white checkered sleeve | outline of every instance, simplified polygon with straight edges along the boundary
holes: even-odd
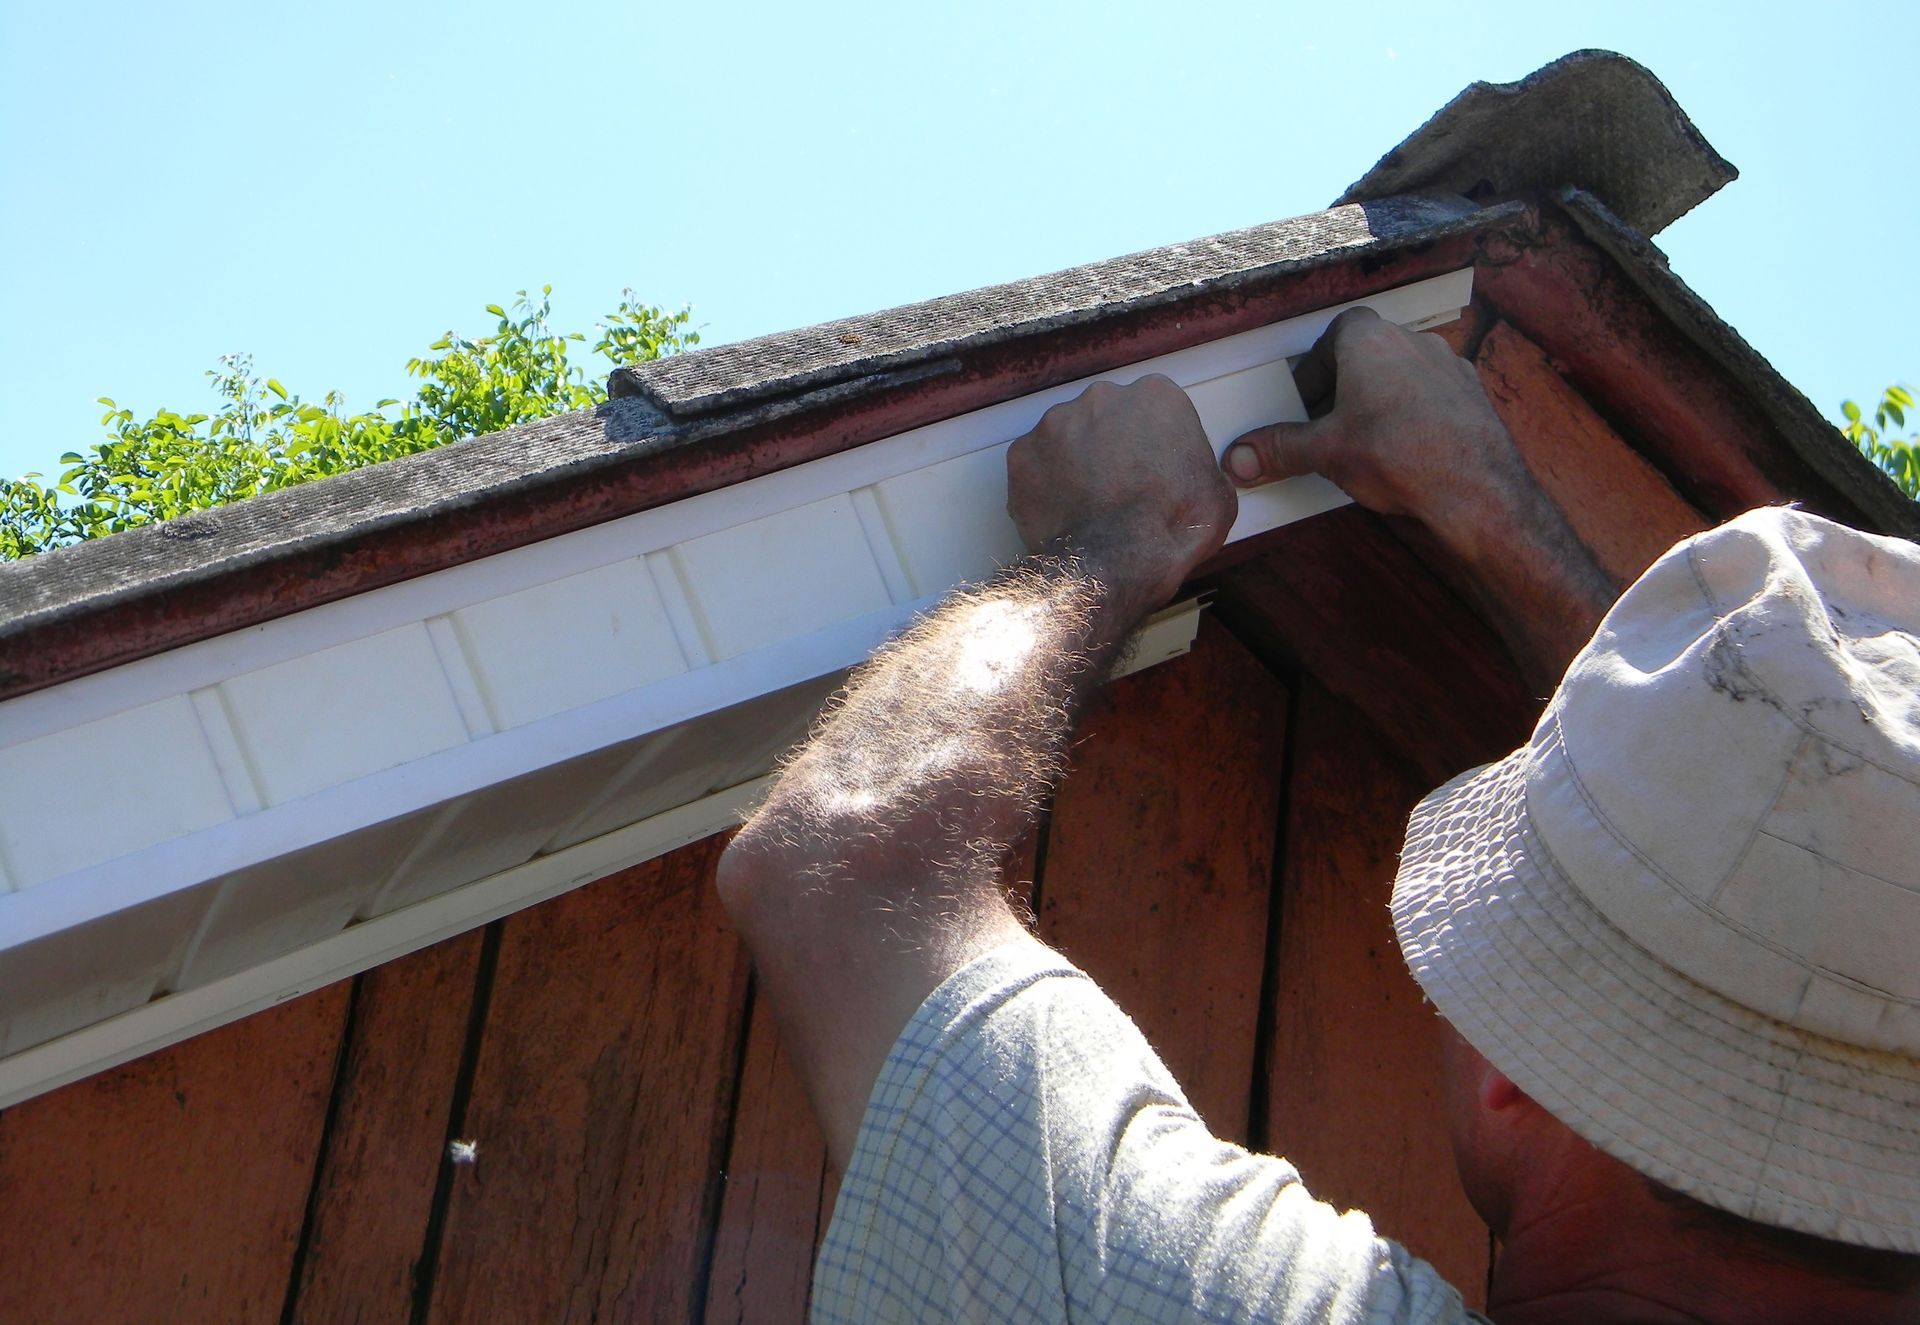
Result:
[[[872,1093],[816,1271],[812,1317],[816,1325],[841,1322],[1263,1322],[1373,1325],[1480,1321],[1430,1266],[1375,1234],[1364,1214],[1342,1214],[1308,1196],[1291,1164],[1213,1138],[1137,1029],[1085,975],[1038,943],[1027,939],[1001,948],[956,973],[928,998],[897,1041]]]

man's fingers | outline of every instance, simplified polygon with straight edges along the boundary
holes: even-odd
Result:
[[[1293,378],[1296,389],[1310,416],[1324,414],[1331,406],[1336,383],[1336,370],[1332,335],[1326,332],[1294,365]]]
[[[1339,361],[1357,337],[1369,333],[1382,319],[1374,310],[1365,306],[1357,306],[1345,310],[1334,318],[1311,348],[1296,363],[1293,370],[1295,386],[1311,417],[1317,418],[1332,410],[1339,373]]]
[[[1318,420],[1305,423],[1280,423],[1254,430],[1235,440],[1223,455],[1223,468],[1237,486],[1246,487],[1320,471],[1319,459],[1324,428]]]

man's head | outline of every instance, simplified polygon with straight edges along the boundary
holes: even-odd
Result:
[[[1654,1183],[1736,1217],[1866,1247],[1920,1253],[1920,854],[1911,849],[1920,815],[1920,550],[1787,510],[1757,511],[1673,549],[1625,594],[1572,667],[1527,748],[1436,791],[1414,814],[1394,900],[1395,923],[1415,978],[1513,1096],[1478,1093],[1461,1157],[1483,1211],[1511,1196],[1510,1161],[1551,1143],[1560,1128]]]
[[[1533,1100],[1453,1029],[1443,1023],[1444,1083],[1450,1133],[1462,1184],[1476,1210],[1504,1245],[1550,1224],[1548,1254],[1565,1255],[1567,1247],[1584,1242],[1610,1244],[1602,1255],[1588,1255],[1578,1272],[1652,1266],[1661,1279],[1672,1280],[1684,1267],[1690,1283],[1674,1286],[1729,1307],[1743,1294],[1778,1295],[1794,1282],[1814,1282],[1816,1300],[1834,1305],[1838,1292],[1920,1302],[1920,1256],[1839,1242],[1741,1217],[1655,1182],[1579,1136]],[[1717,1266],[1717,1277],[1702,1269]]]

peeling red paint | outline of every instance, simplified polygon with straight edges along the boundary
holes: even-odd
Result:
[[[1533,239],[1478,267],[1475,293],[1551,356],[1556,370],[1661,469],[1678,490],[1700,508],[1726,517],[1792,497],[1825,516],[1858,522],[1861,514],[1782,440],[1764,408],[1651,304],[1625,272],[1561,216],[1548,212]]]

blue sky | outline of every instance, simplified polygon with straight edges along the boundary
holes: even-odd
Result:
[[[1597,5],[1124,3],[559,5],[338,0],[326,6],[70,3],[0,3],[0,474],[52,467],[60,451],[97,441],[101,394],[141,411],[205,407],[204,369],[234,349],[311,397],[337,386],[356,407],[406,391],[403,363],[445,329],[487,330],[483,305],[550,281],[559,322],[585,329],[629,284],[654,303],[691,302],[711,344],[1024,275],[1319,208],[1471,80],[1509,80],[1570,49],[1603,45],[1633,55],[1657,73],[1743,177],[1660,238],[1678,271],[1824,410],[1920,373],[1913,326],[1914,115],[1906,69],[1920,33],[1920,5],[1660,2]]]

